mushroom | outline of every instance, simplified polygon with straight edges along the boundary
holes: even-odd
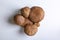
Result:
[[[36,23],[40,21],[44,18],[44,11],[41,7],[35,6],[33,8],[32,6],[30,13],[29,18],[32,22]]]
[[[25,7],[21,9],[21,11],[22,15],[26,18],[28,18],[30,12],[30,8],[29,7]]]
[[[18,14],[14,16],[14,20],[16,24],[23,26],[24,22],[25,24],[25,19],[22,15]]]
[[[36,25],[26,25],[26,27],[24,27],[24,31],[27,35],[31,36],[35,35],[38,29]]]
[[[31,8],[27,7],[25,7],[21,9],[21,14],[18,14],[14,16],[14,19],[15,23],[23,27],[24,29],[24,31],[27,35],[32,36],[36,34],[38,30],[38,28],[40,25],[40,23],[39,23],[44,17],[44,11],[41,7],[35,6]],[[19,11],[19,13],[20,13],[20,12]]]

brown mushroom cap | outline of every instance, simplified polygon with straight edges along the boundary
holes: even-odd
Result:
[[[25,26],[24,31],[27,35],[32,36],[36,34],[37,30],[38,30],[36,25],[26,25],[26,28]]]
[[[16,24],[21,25],[23,25],[25,21],[25,18],[19,14],[18,14],[14,16],[14,20]]]
[[[34,22],[38,22],[41,21],[44,17],[44,10],[40,7],[34,6],[33,8],[32,6],[30,13],[29,18],[32,22],[36,23]]]
[[[29,7],[25,7],[21,9],[21,11],[22,15],[26,18],[28,18],[30,12],[30,8]]]

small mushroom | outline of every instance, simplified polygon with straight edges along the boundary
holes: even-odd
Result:
[[[26,18],[28,18],[30,12],[30,8],[29,7],[25,7],[21,9],[21,11],[22,15]]]
[[[36,25],[26,25],[26,27],[24,27],[24,31],[27,35],[31,36],[35,35],[38,29]]]
[[[19,14],[18,14],[14,16],[14,20],[16,24],[23,26],[23,25],[25,22],[25,18]]]
[[[32,22],[36,23],[40,21],[44,18],[44,11],[41,7],[35,6],[33,8],[32,6],[30,13],[29,18]]]

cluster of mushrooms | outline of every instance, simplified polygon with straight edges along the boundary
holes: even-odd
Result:
[[[14,22],[18,25],[22,26],[24,28],[24,32],[28,35],[31,36],[35,35],[38,30],[39,25],[40,26],[39,22],[44,18],[44,11],[41,7],[35,6],[31,7],[33,8],[25,7],[20,10],[21,12],[21,13],[14,16]]]

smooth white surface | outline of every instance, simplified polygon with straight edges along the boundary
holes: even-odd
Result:
[[[60,40],[60,0],[0,0],[0,40]],[[10,23],[9,18],[10,20],[11,16],[13,16],[17,10],[18,10],[23,7],[25,6],[30,6],[28,7],[37,6],[41,6],[45,11],[45,17],[43,21],[41,22],[41,26],[40,26],[38,31],[36,35],[34,36],[28,36],[25,34],[24,33],[22,28],[17,25]],[[21,29],[22,29],[22,30],[21,31]]]

